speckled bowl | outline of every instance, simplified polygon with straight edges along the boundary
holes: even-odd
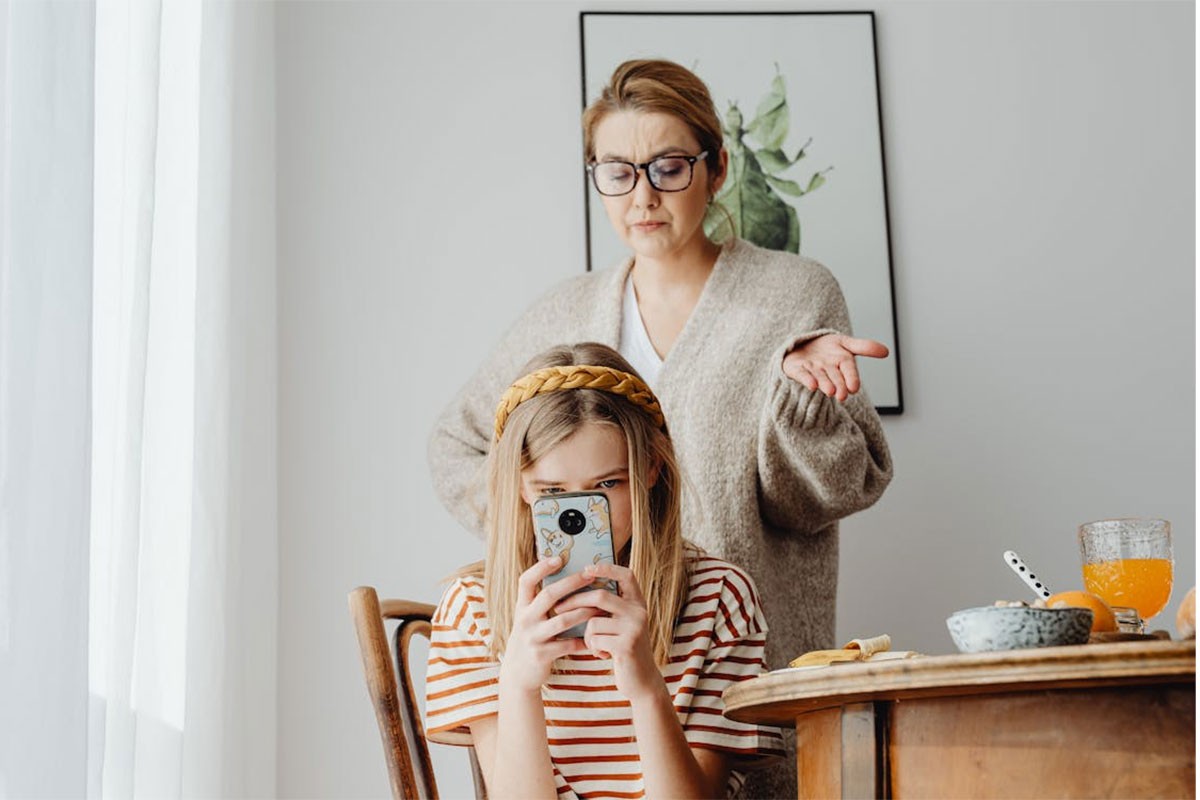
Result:
[[[1087,643],[1093,619],[1092,609],[1074,607],[1050,609],[1016,606],[1011,607],[988,606],[959,610],[946,619],[949,632],[960,652],[967,653],[1082,644]]]

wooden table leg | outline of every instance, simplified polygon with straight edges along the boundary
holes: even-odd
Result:
[[[879,767],[882,743],[877,732],[875,703],[860,703],[804,714],[796,719],[798,795],[800,799],[861,798],[868,800],[883,796],[883,784]]]
[[[841,721],[841,797],[874,800],[883,796],[878,767],[883,742],[879,741],[877,734],[875,703],[847,704],[843,707]]]
[[[796,721],[796,738],[798,793],[800,800],[822,800],[841,797],[841,760],[842,756],[841,707],[835,707],[800,715]]]

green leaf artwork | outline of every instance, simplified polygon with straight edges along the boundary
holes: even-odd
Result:
[[[805,157],[809,141],[790,158],[782,148],[790,126],[785,82],[776,65],[776,74],[767,93],[759,103],[753,119],[747,124],[736,102],[730,101],[724,124],[726,143],[730,156],[728,176],[705,221],[705,230],[713,240],[720,241],[736,235],[765,248],[799,253],[801,240],[800,223],[795,209],[783,196],[798,198],[814,191],[824,184],[829,167],[811,175],[806,186],[781,175]]]

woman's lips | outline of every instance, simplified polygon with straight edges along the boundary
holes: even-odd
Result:
[[[642,222],[635,223],[630,227],[640,232],[646,233],[654,231],[666,225],[666,222],[656,221],[644,221]]]

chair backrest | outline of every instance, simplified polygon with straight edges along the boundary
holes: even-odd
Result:
[[[385,753],[393,797],[397,800],[436,800],[438,793],[419,707],[412,683],[409,665],[409,644],[413,635],[430,636],[434,605],[404,600],[386,599],[380,602],[374,587],[362,586],[349,593],[349,604],[358,639],[368,691],[374,706]],[[474,749],[469,754],[477,799],[485,800],[486,793]],[[385,628],[385,620],[399,621],[394,636],[394,654],[389,646]]]

